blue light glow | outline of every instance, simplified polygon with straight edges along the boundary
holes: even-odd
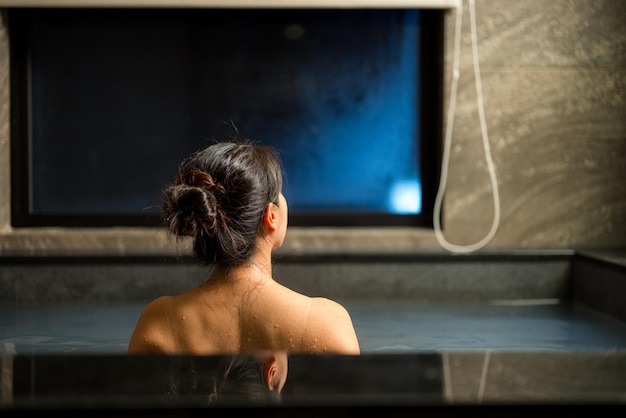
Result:
[[[416,214],[421,212],[421,189],[419,180],[415,179],[411,180],[402,180],[395,183],[390,190],[389,199],[389,208],[390,212],[398,214]]]

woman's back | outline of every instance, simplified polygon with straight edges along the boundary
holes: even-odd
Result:
[[[324,298],[311,298],[288,289],[269,278],[239,281],[234,280],[224,281],[212,279],[198,287],[176,296],[165,296],[157,299],[147,306],[141,316],[129,345],[129,353],[198,354],[204,355],[267,350],[281,350],[304,353],[335,353],[358,354],[358,342],[348,313],[340,304]]]

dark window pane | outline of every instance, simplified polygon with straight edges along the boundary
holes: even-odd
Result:
[[[278,147],[285,166],[285,194],[297,224],[298,214],[340,216],[367,214],[384,215],[423,214],[423,181],[435,182],[430,172],[425,175],[423,164],[423,57],[421,42],[424,11],[395,9],[374,10],[192,9],[27,9],[11,13],[11,22],[18,21],[25,41],[12,44],[29,48],[25,79],[30,119],[25,129],[30,137],[29,148],[17,156],[27,156],[28,196],[28,215],[107,215],[159,215],[162,186],[170,181],[181,158],[216,139],[238,136]]]

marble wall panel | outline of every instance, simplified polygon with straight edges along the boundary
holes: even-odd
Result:
[[[498,183],[501,218],[498,231],[490,245],[542,247],[624,246],[626,226],[626,188],[622,179],[626,171],[626,47],[626,28],[623,24],[626,3],[617,1],[527,1],[523,2],[482,0],[475,3],[476,34],[487,137]],[[479,105],[473,65],[470,10],[464,2],[458,89],[454,117],[443,223],[446,237],[455,244],[467,244],[478,241],[487,234],[494,218],[494,200],[479,116]],[[447,72],[451,72],[454,42],[455,13],[451,11],[447,17]]]
[[[476,32],[487,136],[497,178],[501,216],[496,234],[487,246],[495,248],[532,247],[565,248],[626,246],[626,188],[622,180],[626,174],[626,54],[626,2],[619,0],[524,0],[475,0]],[[451,155],[443,214],[444,237],[453,244],[472,244],[486,236],[494,221],[494,200],[482,138],[473,67],[469,1],[463,1],[459,82],[452,136]],[[68,231],[60,229],[17,230],[10,227],[9,127],[8,38],[6,15],[0,22],[0,203],[0,251],[21,250],[43,252],[60,248],[76,251],[106,251],[123,254],[146,250],[170,252],[169,243],[153,230],[109,231]],[[386,229],[372,231],[337,229],[312,230],[291,229],[285,244],[284,252],[367,250],[396,251],[440,247],[432,230]],[[451,65],[454,54],[455,9],[446,13],[445,34],[445,110],[449,101]]]

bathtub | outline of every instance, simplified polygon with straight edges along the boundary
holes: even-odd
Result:
[[[507,415],[528,408],[569,408],[578,413],[586,407],[626,407],[626,252],[617,250],[589,251],[557,250],[512,250],[460,255],[438,253],[278,255],[273,272],[278,281],[305,294],[326,296],[338,300],[350,311],[362,350],[362,356],[290,355],[290,370],[281,405],[274,413],[301,415],[312,408],[325,415],[381,408],[392,415],[415,414],[415,407],[427,414],[486,413],[484,407],[506,408]],[[204,399],[188,399],[173,405],[164,400],[161,392],[146,388],[164,378],[162,373],[171,358],[156,356],[136,358],[125,355],[127,343],[140,311],[148,301],[159,295],[177,293],[204,280],[207,271],[190,260],[158,256],[132,256],[124,257],[55,255],[42,257],[7,255],[0,258],[0,350],[2,371],[0,412],[16,413],[38,409],[62,409],[69,414],[89,411],[132,412],[148,411],[155,415],[202,410]]]

